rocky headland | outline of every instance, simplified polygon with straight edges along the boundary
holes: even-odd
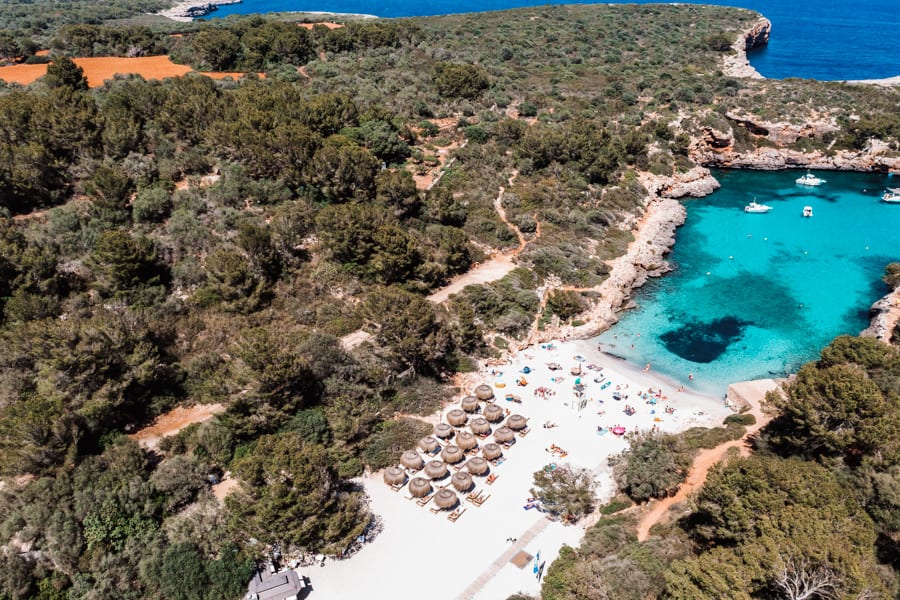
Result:
[[[873,337],[887,344],[891,344],[891,339],[895,328],[900,320],[900,288],[897,288],[873,304],[870,309],[871,318],[869,327],[861,332],[860,336],[867,337]]]

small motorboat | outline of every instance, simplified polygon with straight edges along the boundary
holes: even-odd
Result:
[[[813,215],[813,210],[812,206],[804,206],[802,214],[803,217],[812,217]]]
[[[900,203],[900,188],[887,188],[882,197],[881,198],[882,202],[889,203]]]
[[[766,213],[772,210],[772,207],[764,204],[759,204],[754,200],[749,204],[744,207],[744,212],[749,213],[755,214],[759,214]]]
[[[808,171],[807,173],[800,177],[795,180],[796,184],[800,185],[809,186],[818,186],[826,183],[826,180],[820,178],[814,175]]]

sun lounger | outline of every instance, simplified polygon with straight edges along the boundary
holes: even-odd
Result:
[[[432,507],[428,510],[433,514],[437,514],[443,510],[444,509],[433,507]]]
[[[486,482],[487,485],[492,485],[496,480],[499,476],[496,474],[492,474],[487,477]]]
[[[429,503],[432,499],[434,495],[435,494],[431,494],[429,495],[424,497],[417,500],[417,504],[420,506],[424,506]]]
[[[527,428],[522,429],[518,434],[520,438],[523,438],[527,436],[527,435],[530,431],[530,427],[525,427]]]
[[[464,508],[463,509],[454,511],[447,516],[448,520],[452,522],[456,522],[466,511],[468,509]]]
[[[490,498],[490,494],[489,494],[485,496],[481,496],[476,499],[472,500],[472,503],[480,507],[486,500]]]
[[[481,495],[482,493],[480,490],[476,489],[467,495],[467,499],[470,500],[477,497]]]

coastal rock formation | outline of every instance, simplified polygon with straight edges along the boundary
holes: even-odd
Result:
[[[749,168],[763,170],[774,170],[788,168],[811,168],[833,170],[887,172],[900,170],[900,159],[891,152],[889,145],[873,139],[862,151],[842,150],[825,150],[805,151],[784,147],[804,138],[819,138],[840,131],[839,125],[832,119],[812,121],[801,124],[778,122],[769,122],[750,115],[729,111],[723,115],[732,127],[726,132],[707,126],[703,127],[700,134],[692,139],[690,154],[692,161],[708,167]],[[765,141],[764,145],[741,149],[736,147],[736,131],[739,127],[744,129],[751,135]]]
[[[641,180],[643,185],[650,193],[660,197],[676,199],[690,196],[696,198],[705,197],[720,187],[719,182],[713,177],[707,168],[697,166],[685,173],[679,174],[673,177],[644,174]]]
[[[739,36],[732,47],[733,53],[728,55],[724,58],[723,71],[726,75],[733,77],[759,79],[763,78],[749,62],[747,55],[747,50],[767,44],[771,28],[771,23],[768,19],[762,18],[756,22]]]
[[[890,344],[893,331],[895,327],[900,319],[900,287],[877,301],[871,306],[870,311],[871,318],[869,327],[861,332],[859,336],[866,337],[873,337],[885,343]]]

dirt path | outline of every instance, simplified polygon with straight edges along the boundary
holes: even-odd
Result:
[[[372,337],[370,333],[362,330],[357,330],[340,338],[339,343],[344,350],[349,351],[365,342]]]
[[[637,529],[638,541],[642,542],[648,539],[651,528],[663,519],[671,507],[684,501],[703,485],[711,468],[720,461],[731,448],[739,448],[741,457],[750,456],[751,450],[748,439],[755,434],[771,420],[772,416],[763,412],[760,405],[765,396],[765,392],[778,387],[778,383],[770,379],[734,384],[729,388],[729,395],[735,387],[739,396],[750,405],[750,412],[756,419],[756,423],[747,427],[747,431],[742,438],[724,443],[714,448],[701,450],[696,457],[685,481],[675,495],[655,502],[647,513],[642,516]]]
[[[232,477],[230,472],[225,472],[221,480],[216,484],[211,487],[211,491],[220,503],[224,503],[225,497],[238,486],[238,480]]]
[[[187,408],[179,406],[160,416],[150,425],[128,436],[146,448],[151,449],[156,449],[161,439],[175,434],[192,424],[206,421],[218,414],[224,412],[225,408],[222,404],[200,404]]]
[[[468,285],[486,283],[500,279],[517,267],[513,259],[524,250],[529,242],[519,228],[508,220],[506,212],[503,206],[503,200],[507,187],[512,185],[519,172],[514,170],[507,181],[507,186],[500,186],[498,194],[493,203],[494,208],[502,222],[515,234],[518,241],[518,246],[511,250],[494,254],[484,262],[464,273],[456,277],[446,286],[437,290],[428,297],[431,302],[440,304],[445,301],[452,295],[458,293]],[[535,239],[540,238],[541,232],[540,222],[535,219],[537,223]]]

